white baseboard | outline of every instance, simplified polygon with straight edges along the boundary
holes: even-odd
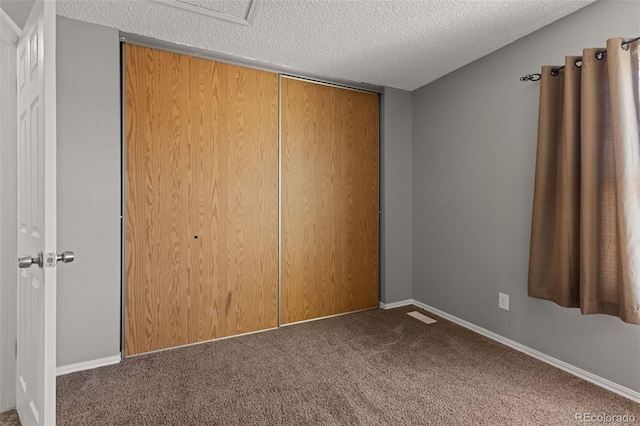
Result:
[[[59,376],[75,372],[92,369],[104,366],[116,364],[121,361],[121,354],[112,356],[78,363],[57,367],[56,371],[56,375]]]
[[[560,360],[528,347],[490,331],[423,303],[412,299],[411,303],[397,302],[406,304],[400,306],[411,304],[433,313],[459,325],[512,348],[583,379],[617,394],[636,402],[640,403],[640,392],[635,391]]]
[[[379,302],[379,307],[386,310],[386,309],[390,309],[414,304],[416,303],[411,299],[407,299],[402,301],[394,302],[386,304],[382,302]]]

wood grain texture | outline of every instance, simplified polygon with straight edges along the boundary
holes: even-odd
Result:
[[[378,302],[378,227],[379,99],[377,95],[287,78],[281,78],[282,224],[281,320],[283,324],[375,307]]]
[[[278,254],[278,78],[275,74],[144,47],[125,45],[126,141],[125,354],[130,355],[278,326],[277,258]]]

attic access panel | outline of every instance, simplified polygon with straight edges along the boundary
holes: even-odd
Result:
[[[203,15],[247,26],[252,24],[255,16],[259,0],[246,0],[240,1],[218,0],[152,0],[152,1]]]

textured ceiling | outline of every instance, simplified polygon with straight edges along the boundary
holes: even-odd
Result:
[[[409,90],[413,90],[589,4],[595,0],[546,1],[516,0],[468,1],[400,0],[260,0],[252,26],[244,26],[146,0],[58,0],[58,15],[112,27],[131,33],[289,67],[300,72]],[[240,0],[238,5],[224,5],[224,1],[187,1],[201,6],[211,2],[211,9],[229,9],[246,7],[247,0]]]

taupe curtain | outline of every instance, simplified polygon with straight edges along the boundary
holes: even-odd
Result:
[[[528,296],[551,300],[564,307],[579,307],[583,314],[600,313],[614,315],[629,323],[640,324],[640,137],[639,42],[625,43],[621,37],[607,40],[607,48],[586,48],[581,57],[566,57],[564,68],[547,66],[542,67],[537,155],[529,269]]]

